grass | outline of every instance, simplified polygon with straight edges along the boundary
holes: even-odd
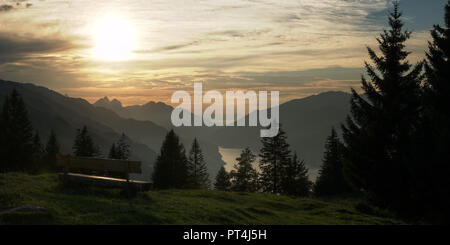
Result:
[[[108,189],[93,187],[63,187],[59,182],[56,174],[28,175],[21,173],[0,174],[0,224],[187,224],[191,225],[200,224],[249,224],[262,225],[266,224],[281,225],[329,225],[368,224],[372,225],[399,224],[402,223],[391,218],[379,217],[363,213],[354,208],[356,200],[324,201],[309,198],[295,198],[265,194],[236,193],[206,190],[168,190],[141,192],[131,199],[126,198],[120,189]],[[28,205],[43,207],[45,210],[29,211],[9,211],[13,208],[20,207]]]

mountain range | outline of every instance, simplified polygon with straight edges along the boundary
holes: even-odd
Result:
[[[314,175],[320,167],[326,138],[331,132],[333,126],[339,133],[341,124],[350,112],[350,94],[344,92],[332,91],[299,99],[292,100],[280,105],[280,122],[288,137],[288,142],[293,150],[303,159]],[[180,135],[191,138],[196,137],[202,139],[210,144],[217,145],[224,148],[239,148],[250,147],[253,151],[258,152],[261,146],[259,135],[261,127],[183,127],[173,128]],[[146,104],[123,107],[121,103],[117,99],[110,100],[106,97],[97,101],[94,105],[112,110],[121,116],[141,120],[148,120],[167,128],[172,128],[170,121],[170,117],[173,107],[160,102],[150,102]],[[245,119],[248,123],[248,114]],[[255,111],[250,114],[259,112]]]
[[[198,139],[208,165],[208,171],[212,180],[219,168],[225,164],[219,152],[219,147],[228,148],[239,148],[250,147],[253,151],[258,152],[261,146],[259,134],[261,127],[180,127],[174,128],[170,121],[170,117],[173,107],[161,102],[150,102],[143,105],[123,106],[119,100],[105,97],[92,104],[83,99],[69,97],[44,87],[28,84],[0,80],[0,103],[3,103],[5,96],[11,93],[12,89],[16,89],[23,97],[26,104],[31,122],[45,142],[52,129],[56,133],[60,142],[62,152],[66,154],[72,153],[72,147],[75,137],[76,129],[86,125],[104,156],[108,154],[109,148],[124,132],[127,136],[132,150],[131,159],[143,161],[143,175],[134,177],[138,179],[149,179],[152,171],[154,162],[163,140],[168,130],[173,129],[177,133],[188,152],[194,136]],[[344,121],[350,110],[350,94],[342,92],[326,92],[320,94],[289,101],[280,105],[280,122],[288,137],[288,142],[293,150],[304,160],[314,176],[321,164],[325,141],[333,126],[339,131],[339,125]]]
[[[114,111],[109,109],[93,105],[84,99],[68,97],[44,87],[28,84],[0,80],[0,105],[2,104],[6,96],[10,94],[13,89],[16,89],[22,96],[27,107],[28,114],[34,128],[40,135],[43,142],[45,143],[52,129],[56,134],[63,154],[69,154],[73,152],[72,148],[76,134],[76,130],[86,125],[95,143],[99,146],[102,156],[107,156],[112,143],[117,141],[122,133],[127,134],[131,150],[131,160],[138,160],[143,162],[142,166],[143,174],[138,176],[132,176],[136,179],[142,179],[149,180],[153,169],[153,164],[159,151],[161,145],[168,130],[149,120],[138,120],[131,118],[122,117]],[[200,145],[205,153],[205,158],[208,163],[208,171],[211,178],[216,174],[218,170],[224,163],[221,158],[217,146],[203,142],[199,139]],[[185,146],[188,152],[193,139],[188,137],[181,137],[181,141]]]

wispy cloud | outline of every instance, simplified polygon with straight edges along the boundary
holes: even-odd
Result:
[[[386,25],[386,15],[390,5],[388,0],[280,0],[142,0],[118,1],[99,0],[95,1],[83,0],[72,1],[58,0],[34,1],[10,0],[0,0],[0,21],[2,29],[0,33],[0,73],[2,78],[27,82],[34,82],[76,95],[92,98],[113,94],[123,96],[130,103],[138,103],[149,99],[168,101],[170,93],[176,89],[189,89],[194,81],[203,81],[208,89],[238,89],[279,88],[284,99],[298,97],[326,90],[347,90],[351,86],[357,87],[362,70],[363,61],[367,59],[366,46],[376,47],[375,37]],[[136,43],[131,56],[128,60],[116,61],[98,60],[92,53],[94,39],[93,26],[108,12],[127,21],[136,31]],[[424,16],[411,6],[421,6],[423,12],[440,7],[445,0],[428,1],[425,5],[414,0],[400,2],[412,14],[406,15],[408,25],[415,27],[414,23],[423,22]],[[416,32],[408,46],[412,52],[411,61],[421,60],[429,35],[426,31]],[[431,17],[427,15],[427,19],[440,20],[443,16]],[[421,25],[420,30],[427,29]]]

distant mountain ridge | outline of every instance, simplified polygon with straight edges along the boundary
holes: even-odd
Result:
[[[105,97],[98,100],[93,104],[94,106],[106,108],[111,110],[115,112],[119,115],[124,118],[130,118],[138,120],[146,121],[148,120],[153,122],[160,126],[167,128],[170,128],[170,114],[173,108],[170,106],[161,102],[153,102],[151,101],[143,105],[135,105],[123,107],[121,102],[117,99],[109,100],[109,98],[105,96]]]
[[[287,133],[288,141],[293,151],[297,152],[300,158],[305,160],[306,164],[315,176],[322,162],[324,147],[327,136],[331,133],[332,126],[340,133],[340,124],[344,122],[350,111],[350,103],[351,94],[338,91],[332,91],[314,95],[300,99],[291,100],[279,106],[280,120],[282,127]],[[223,147],[234,148],[250,147],[255,151],[259,151],[261,144],[259,136],[261,127],[224,127],[214,133],[213,138],[217,140],[215,143]],[[248,122],[248,115],[245,120]]]
[[[330,91],[298,99],[289,101],[280,105],[280,119],[283,129],[287,132],[288,140],[293,151],[297,152],[301,158],[305,160],[308,167],[314,172],[320,167],[326,138],[331,133],[331,127],[335,127],[339,133],[341,125],[350,111],[350,103],[351,94],[339,91]],[[179,127],[174,130],[181,135],[187,137],[198,137],[206,141],[219,146],[227,148],[243,148],[249,146],[254,151],[259,151],[261,146],[259,134],[261,127]],[[106,97],[94,103],[94,105],[109,108],[121,115],[137,119],[139,118],[152,121],[156,123],[166,123],[165,128],[171,128],[170,115],[173,108],[171,106],[161,103],[150,102],[141,106],[136,106],[122,107],[120,101],[114,99],[111,101]],[[245,119],[248,123],[248,114]]]
[[[139,160],[143,162],[143,175],[134,177],[149,180],[153,169],[153,164],[159,151],[161,145],[167,132],[166,128],[159,126],[151,121],[142,121],[130,118],[124,118],[111,110],[104,108],[94,106],[84,99],[67,97],[44,87],[28,84],[0,80],[0,107],[3,102],[5,97],[10,94],[14,88],[22,95],[28,110],[29,117],[33,125],[34,129],[38,131],[44,143],[45,143],[51,130],[54,130],[61,145],[61,149],[62,153],[67,154],[72,153],[72,147],[75,137],[76,129],[86,125],[94,140],[99,147],[103,156],[107,156],[109,151],[111,144],[119,139],[121,133],[125,133],[129,138],[132,152],[131,159],[135,160]],[[208,164],[208,171],[212,177],[224,163],[223,162],[216,146],[200,142],[201,146],[204,150]],[[186,137],[181,139],[187,150],[189,150],[192,139]]]

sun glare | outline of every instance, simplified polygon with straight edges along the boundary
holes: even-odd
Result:
[[[103,19],[94,27],[93,34],[94,40],[95,42],[94,55],[96,58],[113,61],[118,60],[124,60],[129,58],[131,54],[134,47],[135,41],[135,34],[133,29],[131,25],[126,21],[122,19],[117,16],[111,16]]]

